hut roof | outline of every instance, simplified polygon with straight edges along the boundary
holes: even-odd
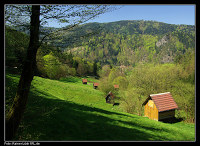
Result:
[[[148,98],[147,98],[143,104],[144,105],[149,101],[147,100],[152,99],[154,102],[159,112],[170,110],[175,109],[179,108],[178,107],[172,96],[170,92],[165,92],[167,93],[150,94]]]
[[[82,79],[82,82],[87,82],[87,79]]]
[[[114,88],[119,88],[119,85],[114,85]]]
[[[93,83],[93,86],[99,86],[99,83]]]

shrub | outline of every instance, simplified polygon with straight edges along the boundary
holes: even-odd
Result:
[[[115,78],[113,82],[113,86],[114,84],[118,84],[120,89],[126,89],[128,86],[128,82],[126,78],[126,77],[119,76]]]
[[[178,116],[185,119],[187,121],[194,122],[195,116],[195,85],[190,83],[187,83],[183,81],[179,80],[180,81],[176,81],[173,85],[174,85],[171,92],[172,92],[173,96],[179,107],[179,114]]]
[[[173,85],[173,82],[179,79],[180,66],[177,66],[173,64],[166,64],[162,65],[146,65],[135,67],[128,79],[129,81],[129,86],[130,88],[134,87],[142,89],[140,91],[140,93],[143,95],[147,96],[152,93],[158,93],[165,92],[169,90],[170,90]]]
[[[99,76],[103,78],[104,77],[109,75],[111,68],[110,70],[110,65],[104,65],[101,70],[98,71]]]
[[[68,73],[68,74],[72,76],[76,76],[76,69],[74,68],[69,68]]]
[[[112,69],[109,74],[108,78],[110,82],[113,82],[115,78],[117,78],[119,76],[123,76],[123,73],[117,68],[112,68]]]
[[[131,89],[130,89],[126,91],[120,90],[119,93],[121,102],[122,101],[120,105],[120,107],[124,110],[122,111],[126,112],[139,115],[141,116],[143,113],[143,109],[142,104],[145,99],[146,98],[142,96],[138,94],[137,95],[137,90],[133,88]]]
[[[76,71],[75,68],[71,68],[67,65],[66,64],[62,64],[58,59],[58,58],[54,56],[52,55],[54,54],[50,53],[49,54],[42,57],[38,58],[37,67],[40,73],[43,76],[47,77],[51,79],[60,79],[61,77],[65,77],[69,75],[75,76],[76,75]]]
[[[98,88],[100,88],[98,89],[105,93],[106,96],[109,92],[110,91],[114,92],[112,91],[114,91],[114,86],[113,88],[112,82],[109,82],[108,77],[103,77],[105,78],[100,79],[100,83]]]

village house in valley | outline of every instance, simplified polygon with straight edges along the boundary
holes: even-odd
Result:
[[[148,117],[150,119],[159,121],[160,120],[161,120],[174,117],[175,115],[175,110],[179,108],[178,107],[172,96],[170,92],[165,92],[167,93],[152,94],[147,98],[143,104],[144,107],[145,105],[144,112],[144,116]]]

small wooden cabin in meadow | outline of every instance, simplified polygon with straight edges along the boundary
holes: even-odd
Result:
[[[93,88],[96,89],[99,85],[99,83],[93,83]]]
[[[144,112],[144,116],[148,117],[150,119],[159,121],[160,120],[161,120],[174,117],[175,115],[175,109],[178,109],[178,107],[172,96],[170,92],[165,92],[167,93],[152,94],[147,98],[143,104],[144,107],[145,105]]]
[[[82,79],[82,83],[85,84],[87,84],[87,79]]]
[[[111,91],[110,91],[106,97],[105,100],[106,98],[106,103],[111,103],[111,101],[112,101],[114,105],[114,96]]]
[[[119,85],[114,85],[115,90],[116,89],[119,89]]]

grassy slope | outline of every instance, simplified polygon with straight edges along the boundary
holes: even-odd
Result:
[[[182,122],[171,124],[164,123],[155,121],[139,116],[121,112],[118,108],[118,106],[113,106],[105,103],[104,95],[100,91],[93,89],[92,84],[88,85],[83,85],[80,78],[73,78],[60,81],[40,78],[41,77],[34,77],[25,114],[22,122],[20,126],[18,135],[15,140],[52,140],[50,141],[59,140],[65,141],[72,140],[137,140],[144,141],[148,140],[161,141],[163,140],[168,141],[195,141],[195,128],[194,124],[186,124]],[[9,109],[8,105],[12,102],[11,98],[14,95],[19,77],[9,74],[6,77],[6,109]]]

